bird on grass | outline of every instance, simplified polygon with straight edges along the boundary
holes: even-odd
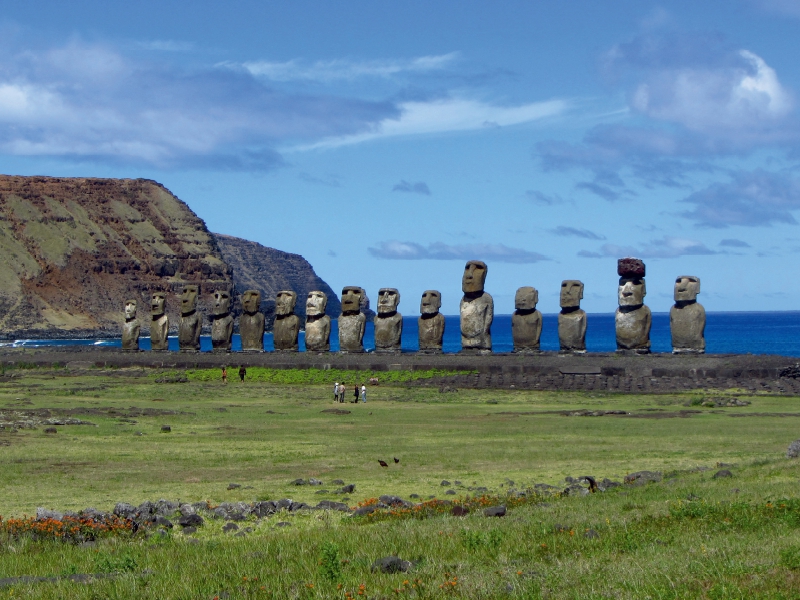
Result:
[[[591,493],[595,493],[597,491],[598,487],[596,481],[593,477],[589,476],[584,476],[580,478],[584,480],[589,484],[589,489]]]
[[[396,464],[400,462],[400,459],[395,457],[393,459]]]
[[[388,469],[388,464],[384,461],[382,460],[380,460],[378,461],[381,467],[387,467]]]

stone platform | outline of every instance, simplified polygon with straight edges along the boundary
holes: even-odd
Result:
[[[412,385],[544,390],[573,390],[630,393],[666,393],[698,389],[721,390],[735,388],[747,393],[764,392],[800,396],[800,359],[770,355],[674,355],[670,354],[620,355],[613,353],[591,353],[581,356],[544,353],[537,355],[496,354],[485,356],[454,354],[431,355],[410,353],[392,355],[327,353],[203,353],[153,352],[124,353],[120,349],[76,347],[54,348],[0,348],[0,363],[7,367],[23,364],[45,367],[65,367],[69,371],[91,371],[92,367],[163,369],[210,368],[253,366],[281,369],[296,368],[356,370],[360,371],[427,370],[470,371],[470,374],[422,380]]]

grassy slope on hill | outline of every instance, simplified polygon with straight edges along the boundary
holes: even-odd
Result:
[[[797,438],[800,409],[795,398],[751,397],[751,406],[731,408],[686,407],[696,396],[632,396],[461,390],[450,393],[403,387],[370,387],[367,405],[333,405],[331,385],[283,385],[257,382],[154,384],[153,379],[97,376],[48,378],[34,371],[0,384],[0,406],[7,419],[13,410],[86,408],[73,416],[97,424],[59,426],[57,435],[45,435],[42,428],[1,433],[0,515],[32,513],[37,506],[75,510],[90,506],[108,510],[115,502],[166,499],[225,501],[290,498],[311,503],[341,496],[317,493],[318,487],[288,485],[295,478],[319,477],[331,491],[333,478],[357,485],[348,503],[383,494],[447,497],[441,479],[463,482],[453,489],[465,496],[467,486],[484,486],[501,495],[509,477],[518,489],[538,481],[557,485],[566,476],[591,475],[619,480],[627,473],[644,469],[676,472],[663,482],[636,488],[627,486],[591,496],[547,499],[547,505],[516,507],[503,519],[441,517],[365,524],[339,514],[315,513],[284,515],[249,524],[256,530],[244,539],[221,533],[221,522],[209,522],[197,535],[201,543],[190,546],[179,532],[164,541],[107,541],[89,549],[11,540],[0,540],[0,575],[7,576],[122,571],[124,575],[85,586],[65,582],[16,586],[10,597],[72,597],[211,598],[224,591],[232,598],[344,598],[365,585],[363,597],[462,598],[595,597],[789,597],[800,583],[800,523],[766,504],[797,501],[798,464],[782,458],[788,442]],[[419,563],[411,574],[373,575],[368,567],[375,558],[395,553]],[[634,416],[577,417],[556,412],[581,409],[630,411]],[[719,462],[735,464],[733,479],[711,479],[712,471],[692,471]],[[331,579],[324,574],[333,552],[342,574]],[[320,412],[333,407],[352,411],[343,415]],[[170,424],[173,433],[159,434],[161,424]],[[292,527],[274,528],[277,521],[291,522]],[[598,533],[598,538],[583,537],[588,528]],[[377,459],[389,460],[389,469],[380,468]],[[145,411],[172,411],[176,414],[149,414]],[[230,481],[243,487],[227,491]]]

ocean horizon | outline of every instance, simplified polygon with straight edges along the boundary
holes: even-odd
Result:
[[[726,311],[707,313],[706,332],[706,352],[712,354],[768,354],[800,357],[800,311]],[[616,348],[613,313],[587,313],[587,351],[592,352],[613,352]],[[53,347],[75,345],[88,346],[121,347],[120,338],[86,339],[22,339],[0,343],[4,347]],[[667,353],[672,351],[668,312],[652,314],[651,346],[652,352]],[[511,315],[495,315],[492,327],[493,352],[512,352]],[[459,315],[445,315],[444,353],[455,353],[461,351]],[[557,314],[543,314],[541,346],[542,351],[558,351]],[[402,350],[406,352],[418,351],[417,316],[403,318]],[[364,344],[366,351],[374,350],[374,331],[372,321],[367,321]],[[332,319],[331,336],[331,351],[339,351],[337,321]],[[201,351],[210,351],[212,347],[210,335],[201,337]],[[264,335],[264,350],[273,351],[272,333]],[[172,335],[169,339],[169,349],[178,351],[178,338]],[[233,351],[242,350],[239,334],[233,336]],[[142,337],[139,344],[142,350],[150,350],[149,337]],[[305,351],[304,335],[301,331],[299,342],[300,351]]]

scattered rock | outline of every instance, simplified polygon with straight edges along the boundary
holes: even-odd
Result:
[[[454,485],[458,486],[462,485],[462,482],[457,480],[455,480],[454,483]]]
[[[390,556],[382,558],[376,559],[372,565],[371,570],[373,573],[378,571],[385,574],[392,574],[400,572],[408,572],[414,565],[409,561],[403,560],[396,556]]]
[[[137,511],[136,507],[130,504],[121,502],[116,504],[112,513],[122,518],[131,518],[136,515]]]
[[[204,525],[204,519],[200,515],[196,514],[189,514],[179,518],[178,523],[181,527],[185,528],[190,527],[195,528]]]
[[[196,511],[195,507],[189,504],[184,504],[179,507],[179,512],[180,512],[182,516],[187,516],[189,515],[196,514]]]
[[[445,493],[447,495],[456,495],[456,491],[452,489],[448,489]]]
[[[409,498],[414,499],[418,499],[421,497],[417,494],[413,493],[409,495]]]
[[[466,507],[455,505],[451,511],[451,515],[457,517],[466,516],[471,511]]]
[[[279,527],[286,527],[291,526],[291,523],[287,522],[279,522],[274,526]]]
[[[331,482],[332,485],[344,485],[344,480],[340,479],[336,479]]]
[[[644,485],[651,482],[660,482],[663,478],[662,472],[641,471],[626,475],[623,481],[627,484],[636,485]]]
[[[239,530],[239,527],[236,523],[232,522],[228,522],[223,526],[222,531],[226,533],[231,531],[235,531]]]
[[[58,432],[56,428],[54,427],[48,427],[44,429],[44,433],[47,434],[57,434]]]
[[[442,480],[440,484],[440,486],[446,487],[451,485],[451,483],[450,482],[446,480]]]
[[[290,485],[301,486],[306,485],[307,483],[305,479],[300,478],[293,481],[292,481]]]
[[[342,487],[334,493],[339,494],[346,494],[353,493],[355,490],[355,484],[349,484]]]
[[[322,500],[316,507],[317,509],[334,510],[345,512],[349,512],[350,510],[347,504],[328,500]]]
[[[321,411],[322,413],[326,413],[338,415],[346,415],[351,413],[351,411],[343,409],[337,409],[339,408],[335,409],[326,409]]]
[[[167,374],[160,376],[155,379],[155,383],[186,383],[189,381],[187,375],[182,373],[180,374]]]
[[[594,539],[599,538],[599,534],[593,529],[588,529],[584,532],[583,537],[589,539]]]
[[[184,535],[190,535],[196,533],[197,529],[197,528],[192,526],[188,526],[182,529],[182,531]]]
[[[379,497],[379,501],[384,504],[388,506],[397,507],[404,507],[410,504],[399,497],[390,495],[383,495]]]
[[[227,490],[232,490],[243,487],[240,485],[242,484],[233,483],[229,483],[227,487]]]
[[[800,439],[799,439],[792,442],[789,446],[786,453],[786,458],[796,458],[800,457]]]
[[[156,525],[164,527],[168,529],[173,529],[173,523],[166,518],[160,515],[155,518],[154,522]]]
[[[308,481],[308,485],[314,486],[323,485],[323,481],[314,478],[310,478]]]
[[[374,505],[370,505],[357,508],[352,514],[354,516],[365,516],[370,514],[376,511],[378,507]]]
[[[171,427],[168,425],[162,425],[160,431],[163,433],[167,433],[171,432]]]
[[[483,510],[486,517],[502,517],[506,515],[506,508],[503,504],[499,506],[489,507]]]
[[[583,496],[588,495],[591,493],[589,489],[577,483],[573,483],[562,491],[563,495],[568,496]]]
[[[277,512],[278,508],[275,502],[271,501],[260,501],[253,504],[252,512],[258,517],[261,518],[266,517],[273,514]]]
[[[60,521],[64,518],[64,514],[56,511],[47,509],[39,506],[36,510],[36,520],[42,520],[51,519]]]
[[[726,478],[733,477],[733,475],[731,471],[727,469],[723,469],[718,471],[711,477],[715,479],[722,478]]]

